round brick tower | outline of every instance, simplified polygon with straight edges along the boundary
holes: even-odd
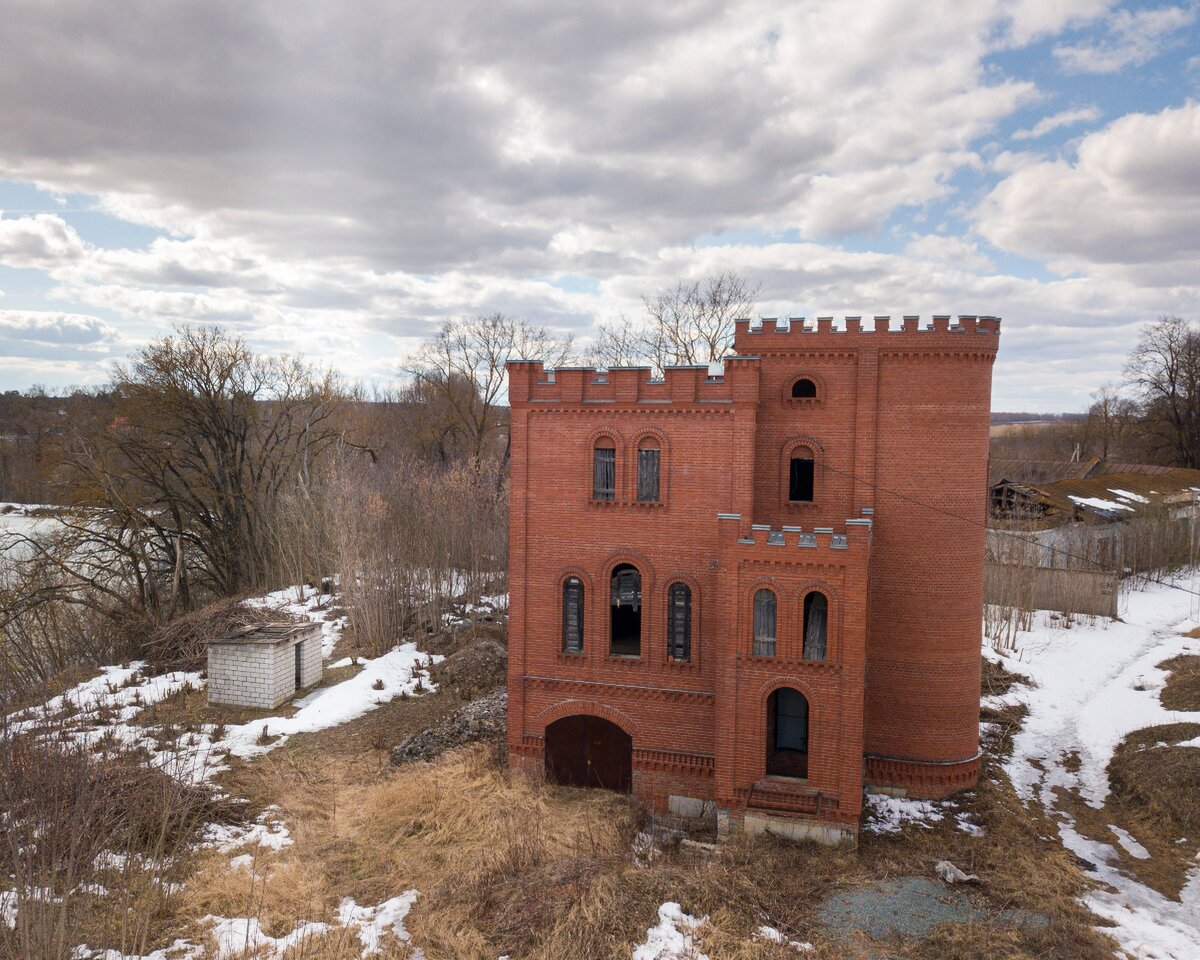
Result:
[[[874,507],[875,514],[864,718],[865,782],[870,786],[902,789],[912,796],[937,797],[974,784],[978,774],[978,723],[991,371],[998,343],[998,320],[963,318],[953,331],[939,316],[932,331],[906,332],[879,355]]]

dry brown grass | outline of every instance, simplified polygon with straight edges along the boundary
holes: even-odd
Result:
[[[1160,701],[1166,709],[1181,711],[1200,711],[1200,656],[1192,655],[1180,655],[1158,664],[1158,668],[1168,670],[1169,674],[1166,685],[1159,695]]]

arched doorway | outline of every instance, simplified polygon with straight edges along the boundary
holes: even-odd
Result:
[[[572,715],[551,723],[545,730],[545,760],[547,776],[554,782],[565,785],[610,789],[622,793],[630,793],[632,782],[632,737],[614,723],[599,717],[588,715]]]
[[[804,695],[795,689],[784,687],[773,692],[769,697],[767,707],[766,774],[796,778],[808,778],[808,735],[809,705]]]

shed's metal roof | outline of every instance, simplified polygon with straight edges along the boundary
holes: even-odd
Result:
[[[315,633],[320,633],[320,623],[271,622],[235,628],[222,636],[211,640],[209,645],[238,645],[271,644],[302,640]]]

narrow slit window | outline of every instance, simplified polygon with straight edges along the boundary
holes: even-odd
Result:
[[[753,654],[757,656],[774,656],[776,651],[776,596],[771,590],[762,589],[756,592],[754,599],[754,631]]]
[[[593,499],[611,501],[615,499],[616,485],[616,452],[615,447],[604,445],[597,445],[594,450],[593,489]]]
[[[574,576],[563,582],[563,651],[569,653],[580,653],[583,649],[584,626],[583,622],[584,590],[582,581]]]
[[[658,502],[660,498],[660,449],[654,441],[642,441],[638,451],[637,498],[639,502]]]
[[[677,661],[690,661],[692,597],[690,587],[683,583],[676,583],[671,586],[668,596],[668,640],[670,657]]]
[[[820,592],[811,592],[804,599],[804,626],[803,659],[813,661],[822,661],[826,658],[828,613],[828,599]]]
[[[809,453],[805,453],[793,455],[790,461],[789,488],[789,502],[812,502],[814,498],[815,461]]]

